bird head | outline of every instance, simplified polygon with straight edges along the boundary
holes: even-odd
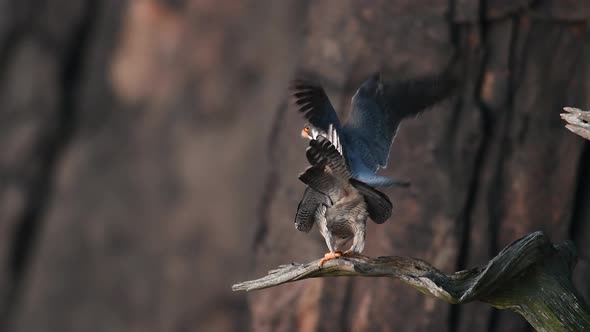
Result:
[[[318,136],[322,134],[322,132],[317,128],[309,124],[306,124],[302,130],[301,132],[301,136],[310,140],[316,139]]]

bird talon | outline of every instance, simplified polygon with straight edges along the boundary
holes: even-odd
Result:
[[[344,256],[349,255],[355,252],[352,251],[352,249],[347,249],[349,250],[343,251],[345,252],[341,254]]]
[[[337,251],[333,253],[332,252],[326,253],[319,263],[319,267],[322,268],[324,263],[327,261],[331,260],[336,259],[342,256],[342,252],[338,251]]]

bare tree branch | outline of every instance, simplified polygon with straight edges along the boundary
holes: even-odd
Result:
[[[394,256],[373,258],[361,255],[346,256],[339,259],[326,262],[321,269],[318,260],[305,264],[292,263],[280,266],[262,278],[233,285],[233,291],[249,291],[267,288],[286,283],[309,278],[340,276],[387,277],[398,279],[424,293],[454,304],[460,304],[478,300],[502,309],[512,309],[526,318],[537,331],[579,331],[590,330],[590,311],[571,283],[571,274],[576,262],[575,249],[570,241],[557,245],[552,244],[543,232],[535,232],[515,241],[503,250],[485,266],[457,272],[450,275],[444,274],[423,260]]]
[[[568,113],[561,113],[561,118],[567,122],[566,128],[578,135],[586,139],[590,140],[590,111],[583,111],[577,108],[568,107],[564,107],[563,109]]]

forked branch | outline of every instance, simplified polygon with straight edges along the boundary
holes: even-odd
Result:
[[[524,316],[537,331],[590,331],[590,311],[572,285],[571,274],[576,262],[575,250],[572,243],[568,241],[558,245],[553,245],[543,232],[535,232],[515,241],[503,250],[484,267],[478,267],[448,275],[441,272],[423,260],[394,256],[373,258],[361,255],[348,256],[327,262],[320,269],[318,260],[305,264],[292,263],[280,266],[262,278],[233,285],[233,291],[249,291],[267,288],[286,283],[309,278],[341,276],[386,277],[398,279],[424,293],[454,304],[460,304],[478,300],[502,309],[511,309]]]

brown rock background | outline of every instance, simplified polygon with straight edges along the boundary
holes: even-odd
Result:
[[[332,279],[304,281],[250,294],[232,294],[231,283],[259,276],[279,264],[314,259],[326,250],[317,229],[306,235],[294,230],[292,220],[304,186],[295,177],[306,165],[303,152],[307,143],[297,137],[303,120],[287,103],[287,84],[297,70],[313,72],[322,80],[334,105],[345,116],[353,89],[376,69],[398,80],[441,71],[455,51],[461,56],[463,90],[445,104],[406,122],[399,131],[386,174],[413,181],[411,189],[386,189],[395,204],[395,215],[384,226],[369,225],[367,255],[405,255],[425,259],[446,272],[482,264],[513,240],[537,229],[545,230],[554,241],[572,238],[580,249],[576,280],[579,289],[589,300],[590,240],[590,144],[564,129],[559,114],[562,106],[590,107],[590,5],[581,0],[555,1],[451,0],[277,1],[143,0],[127,1],[1,0],[0,9],[0,331],[384,331],[529,331],[528,325],[515,313],[493,310],[481,304],[451,306],[422,295],[400,283],[385,279]]]

